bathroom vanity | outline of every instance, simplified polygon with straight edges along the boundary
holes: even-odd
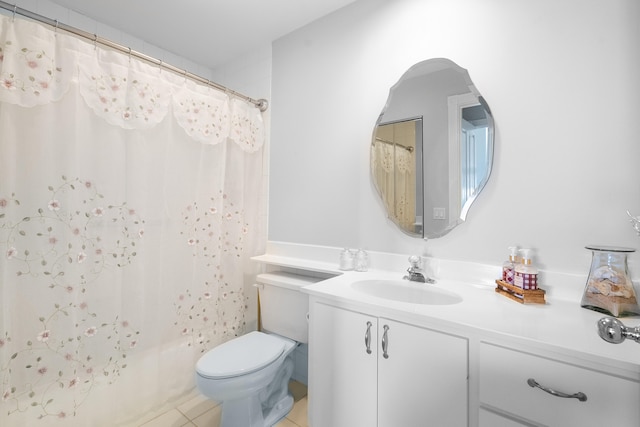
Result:
[[[603,341],[597,334],[596,323],[603,315],[580,307],[579,300],[584,278],[547,274],[549,282],[541,285],[547,292],[547,305],[518,304],[496,293],[493,281],[500,273],[500,268],[469,263],[442,261],[435,268],[438,272],[436,284],[419,284],[436,296],[419,297],[400,288],[407,259],[389,261],[395,255],[373,255],[374,264],[384,264],[383,269],[366,272],[340,272],[325,254],[302,251],[300,258],[282,255],[276,247],[274,253],[255,258],[271,269],[288,269],[311,275],[321,274],[328,278],[305,288],[310,297],[309,332],[309,426],[315,427],[469,426],[474,427],[559,426],[598,426],[637,427],[640,423],[640,346],[632,342],[615,345]],[[369,280],[385,281],[394,292],[367,292],[363,286],[353,285]],[[640,317],[625,318],[628,325],[640,324]],[[459,299],[441,298],[441,294],[458,295]]]
[[[310,331],[313,337],[310,358],[310,386],[312,426],[419,426],[428,418],[433,425],[442,426],[466,425],[468,359],[467,339],[372,314],[375,310],[346,309],[312,297]],[[453,401],[457,407],[450,406]]]
[[[550,342],[546,346],[542,334],[548,320],[542,320],[535,326],[530,312],[521,319],[513,319],[521,328],[540,333],[532,343],[498,328],[481,330],[487,319],[479,318],[477,323],[448,321],[436,315],[420,314],[429,311],[425,308],[393,313],[385,307],[350,299],[323,295],[323,284],[310,287],[310,425],[315,426],[478,426],[483,427],[545,425],[556,426],[636,426],[640,425],[640,386],[637,365],[624,372],[614,360],[609,360],[610,365],[599,364],[587,348],[583,352],[557,348]],[[507,306],[515,304],[487,290],[483,296],[495,299],[496,307],[487,306],[485,317],[494,317],[498,324],[506,313],[519,310],[538,311],[541,316],[554,317],[543,307]],[[530,385],[531,381],[556,392],[576,396],[561,398]],[[588,331],[598,340],[594,321]],[[636,353],[640,362],[640,349],[628,344]],[[435,312],[454,308],[432,307]],[[342,278],[332,280],[348,287]],[[373,349],[368,354],[368,341]]]

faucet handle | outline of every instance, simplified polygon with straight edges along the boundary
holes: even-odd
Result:
[[[429,277],[424,276],[421,264],[422,264],[422,258],[416,255],[411,255],[408,259],[410,266],[407,271],[410,275],[403,278],[405,279],[417,282],[436,284],[436,280]]]
[[[413,255],[409,257],[408,260],[412,269],[419,269],[420,267],[420,257],[416,255]]]
[[[602,339],[610,343],[618,344],[622,343],[626,338],[640,343],[640,326],[636,327],[627,327],[618,319],[611,317],[606,317],[601,319],[597,323],[598,333]]]

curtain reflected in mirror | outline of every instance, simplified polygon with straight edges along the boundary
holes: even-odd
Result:
[[[393,221],[403,229],[410,230],[415,233],[422,233],[422,165],[421,154],[417,153],[421,145],[422,133],[422,119],[416,119],[391,123],[381,124],[377,127],[375,136],[372,142],[371,153],[373,175],[375,183],[381,194],[387,212]]]

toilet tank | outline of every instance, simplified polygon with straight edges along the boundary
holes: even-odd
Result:
[[[309,308],[308,295],[301,291],[301,287],[318,282],[321,278],[307,276],[284,272],[272,272],[258,275],[256,279],[259,291],[261,320],[263,330],[286,337],[301,343],[308,343],[308,314]]]

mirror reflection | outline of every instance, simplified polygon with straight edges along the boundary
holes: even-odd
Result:
[[[381,124],[377,127],[372,147],[372,158],[376,159],[372,172],[386,211],[403,230],[418,234],[422,234],[423,199],[422,178],[422,161],[416,161],[422,157],[417,153],[417,149],[422,149],[422,118]]]
[[[442,236],[466,219],[469,208],[486,183],[490,174],[493,156],[493,119],[488,106],[473,84],[467,71],[447,59],[433,59],[418,63],[409,69],[391,89],[387,102],[376,123],[371,144],[371,172],[374,183],[389,218],[405,232],[416,237],[433,238]]]

